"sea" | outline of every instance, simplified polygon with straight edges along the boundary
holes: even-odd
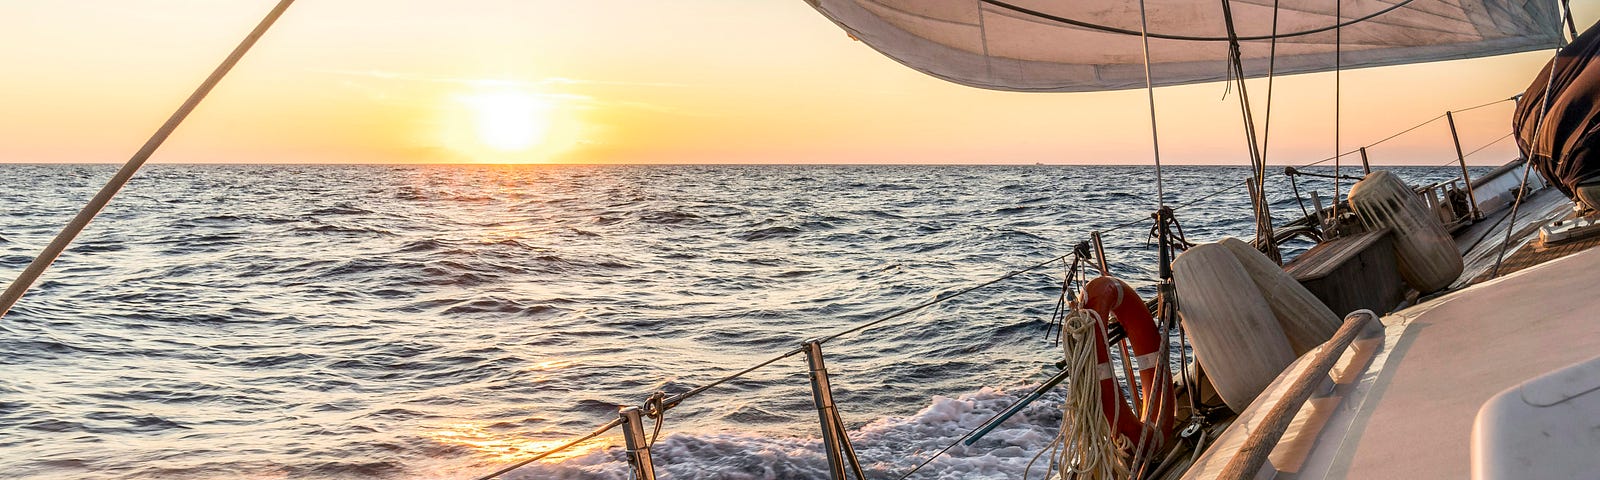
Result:
[[[474,479],[583,435],[660,392],[676,395],[826,338],[941,297],[947,300],[835,338],[821,345],[840,415],[869,478],[978,479],[1043,478],[1061,414],[1061,393],[1053,390],[978,442],[936,454],[1055,374],[1063,353],[1049,326],[1067,265],[1054,260],[1102,230],[1111,272],[1152,295],[1157,273],[1148,217],[1163,202],[1172,207],[1189,242],[1253,235],[1244,167],[1167,166],[1159,183],[1151,166],[413,166],[156,164],[143,169],[0,323],[0,478],[417,478]],[[795,354],[692,396],[645,426],[660,479],[825,479],[828,467],[804,357]],[[0,164],[0,282],[14,277],[115,170],[116,166]],[[619,430],[611,431],[502,476],[509,479],[629,479]],[[1329,178],[1302,177],[1294,184],[1275,167],[1266,187],[1279,224],[1313,209],[1311,191],[1326,205],[1335,188]],[[1458,167],[1394,169],[1414,185],[1458,177]],[[1310,245],[1298,240],[1285,247],[1291,257]]]

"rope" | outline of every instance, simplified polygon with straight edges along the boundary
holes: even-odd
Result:
[[[1305,205],[1304,201],[1298,188],[1298,184],[1297,180],[1293,174],[1287,175],[1291,181],[1291,184],[1295,198],[1299,207],[1302,211],[1303,217],[1308,217],[1311,215]]]
[[[20,298],[125,185],[154,152],[174,131],[256,42],[275,22],[291,4],[294,0],[281,0],[214,70],[188,98],[127,162],[123,165],[101,189],[30,263],[0,296],[0,318],[4,317]]]
[[[1135,470],[1134,478],[1146,478],[1147,461],[1154,457],[1146,458],[1147,454],[1156,455],[1158,446],[1155,442],[1151,442],[1146,450],[1146,436],[1159,431],[1163,422],[1173,421],[1159,416],[1169,407],[1165,404],[1167,400],[1167,392],[1172,389],[1172,376],[1169,353],[1171,331],[1167,327],[1166,322],[1158,321],[1156,326],[1163,340],[1157,352],[1158,366],[1152,382],[1153,386],[1141,412],[1140,417],[1151,428],[1141,429],[1141,436],[1132,466]],[[1173,303],[1164,301],[1158,305],[1158,315],[1166,316],[1166,308]],[[1162,288],[1162,293],[1171,293],[1170,289]],[[1175,308],[1171,316],[1176,317]],[[1163,288],[1171,283],[1165,282]]]
[[[665,402],[667,397],[664,391],[657,391],[650,396],[643,404],[643,411],[646,416],[653,419],[654,423],[653,432],[648,445],[653,447],[658,439],[663,425],[667,408]]]
[[[1273,35],[1269,48],[1269,60],[1267,76],[1267,92],[1265,120],[1261,137],[1261,145],[1260,149],[1264,158],[1266,157],[1267,149],[1269,143],[1274,87],[1278,24],[1280,9],[1280,0],[1274,0],[1271,30]],[[1262,169],[1255,174],[1262,178],[1259,185],[1264,189],[1265,165],[1263,162]]]
[[[1058,433],[1052,440],[1052,441],[1032,457],[1029,462],[1025,467],[1023,473],[1023,480],[1029,480],[1033,467],[1037,462],[1041,458],[1048,454],[1052,459],[1052,465],[1054,462],[1054,458],[1059,454],[1061,441],[1061,437]],[[1052,479],[1052,468],[1046,472],[1046,480]]]
[[[1077,310],[1066,322],[1063,341],[1066,367],[1070,372],[1066,398],[1062,405],[1063,417],[1057,439],[1064,447],[1054,460],[1060,477],[1090,480],[1111,480],[1128,477],[1129,471],[1118,443],[1125,443],[1125,439],[1112,430],[1111,424],[1107,422],[1101,401],[1100,377],[1095,352],[1096,330],[1099,324],[1098,315],[1091,311]]]

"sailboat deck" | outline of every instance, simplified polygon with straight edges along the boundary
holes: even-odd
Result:
[[[1470,476],[1470,441],[1473,422],[1480,406],[1495,394],[1544,373],[1600,355],[1600,316],[1594,313],[1600,302],[1583,290],[1600,282],[1600,251],[1591,250],[1519,272],[1397,313],[1384,321],[1390,331],[1400,335],[1373,384],[1345,439],[1355,445],[1347,464],[1346,478],[1466,478]]]
[[[1348,349],[1330,375],[1329,388],[1304,403],[1265,466],[1277,478],[1365,478],[1454,479],[1471,477],[1471,441],[1474,421],[1481,406],[1496,394],[1542,374],[1600,356],[1600,299],[1586,292],[1587,288],[1600,283],[1600,248],[1600,237],[1551,248],[1537,248],[1537,225],[1570,214],[1570,202],[1551,188],[1529,197],[1513,228],[1513,242],[1498,278],[1487,279],[1501,242],[1492,239],[1461,246],[1468,265],[1460,283],[1470,285],[1391,314]],[[1302,357],[1250,406],[1184,478],[1213,478],[1250,430],[1260,427],[1265,411],[1282,396],[1286,378],[1305,368]],[[1505,225],[1495,215],[1458,235],[1458,241],[1504,235]]]
[[[1600,315],[1595,315],[1600,299],[1581,291],[1600,282],[1600,249],[1591,249],[1434,299],[1385,317],[1382,332],[1372,332],[1346,352],[1331,374],[1331,388],[1305,402],[1265,467],[1274,471],[1277,478],[1369,478],[1454,479],[1470,477],[1470,446],[1473,423],[1480,407],[1495,394],[1544,373],[1600,355]],[[1286,384],[1281,376],[1234,424],[1198,462],[1185,478],[1213,478],[1250,430],[1257,428],[1270,404],[1279,399]],[[1305,368],[1303,359],[1288,369],[1292,372]]]
[[[1529,251],[1533,247],[1523,248],[1537,243],[1537,230],[1543,223],[1570,215],[1572,202],[1555,188],[1543,188],[1528,196],[1518,208],[1518,215],[1511,230],[1511,243],[1504,247],[1505,258],[1501,263],[1500,276],[1574,253],[1583,249],[1565,249],[1547,254]],[[1506,223],[1510,208],[1506,207],[1492,213],[1455,235],[1455,241],[1464,261],[1465,272],[1450,288],[1455,289],[1483,282],[1491,278],[1496,260],[1502,254],[1501,247],[1505,241]]]

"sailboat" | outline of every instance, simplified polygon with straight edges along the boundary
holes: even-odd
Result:
[[[1277,272],[1276,236],[1258,176],[1251,187],[1257,215],[1256,239],[1232,249],[1163,236],[1161,296],[1150,306],[1164,339],[1157,348],[1136,348],[1138,368],[1157,363],[1155,375],[1122,375],[1126,381],[1077,382],[1062,426],[1064,446],[1053,473],[1069,478],[1581,478],[1599,469],[1591,453],[1600,446],[1591,434],[1600,402],[1600,360],[1593,349],[1600,332],[1593,302],[1577,291],[1595,281],[1596,241],[1560,230],[1587,226],[1569,199],[1546,187],[1523,158],[1474,180],[1462,160],[1461,189],[1409,188],[1367,165],[1362,151],[1364,179],[1299,224],[1310,226],[1319,244]],[[859,41],[909,67],[951,82],[979,88],[1029,92],[1099,91],[1221,81],[1236,81],[1253,168],[1264,175],[1266,163],[1245,79],[1555,49],[1578,35],[1564,2],[1335,1],[1107,2],[820,0],[812,5]],[[1558,78],[1552,67],[1519,101],[1524,136],[1538,138],[1538,128],[1562,123],[1545,116]],[[1101,379],[1112,379],[1104,341],[1116,345],[1103,309],[1090,319],[1102,330],[1081,348],[1100,348]],[[1123,314],[1120,333],[1133,338],[1138,315]],[[1197,355],[1199,367],[1167,356],[1169,349]],[[1539,167],[1575,161],[1546,152]],[[1079,297],[1093,303],[1090,282]],[[1152,134],[1157,106],[1150,95]],[[1163,202],[1156,221],[1172,213]],[[1085,366],[1074,379],[1096,374]],[[1153,177],[1161,176],[1158,148]]]
[[[1480,178],[1471,178],[1457,140],[1462,177],[1433,185],[1406,186],[1363,161],[1361,180],[1344,196],[1340,164],[1357,152],[1336,153],[1331,202],[1288,224],[1275,225],[1263,192],[1268,162],[1245,79],[1556,49],[1577,34],[1565,5],[1554,1],[1153,1],[1065,2],[974,0],[808,0],[813,7],[862,43],[911,68],[954,83],[985,89],[1043,93],[1116,90],[1226,81],[1236,82],[1254,176],[1237,186],[1250,189],[1257,220],[1255,239],[1196,243],[1177,226],[1186,206],[1161,203],[1152,215],[1161,280],[1158,297],[1146,301],[1110,273],[1098,236],[1073,251],[996,280],[1066,260],[1073,264],[1058,316],[1066,355],[1059,373],[1009,412],[1057,387],[1070,390],[1051,472],[1065,478],[1461,478],[1528,478],[1593,472],[1596,441],[1589,432],[1600,412],[1600,365],[1585,346],[1600,344],[1591,301],[1568,290],[1600,281],[1591,217],[1581,217],[1561,188],[1548,188],[1527,159],[1517,159]],[[804,356],[833,478],[866,478],[834,401],[822,345],[967,292],[968,288],[818,339],[707,384],[642,400],[592,432],[481,477],[494,478],[618,428],[635,477],[656,478],[648,426],[695,396],[785,358]],[[0,315],[15,302],[291,2],[284,0],[0,298]],[[1311,238],[1318,245],[1286,263],[1278,246],[1295,237]],[[1150,181],[1163,182],[1158,152]],[[982,427],[961,440],[981,438]]]

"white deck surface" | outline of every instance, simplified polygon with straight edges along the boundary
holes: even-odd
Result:
[[[1455,479],[1470,478],[1470,438],[1475,415],[1482,404],[1499,392],[1543,373],[1600,355],[1600,295],[1592,290],[1600,281],[1600,249],[1592,249],[1441,297],[1385,317],[1383,332],[1374,331],[1344,354],[1332,377],[1334,384],[1329,392],[1308,401],[1272,455],[1272,462],[1260,478]],[[1184,478],[1210,478],[1232,452],[1282,385],[1275,384],[1249,408]],[[1288,370],[1299,370],[1302,361]]]

